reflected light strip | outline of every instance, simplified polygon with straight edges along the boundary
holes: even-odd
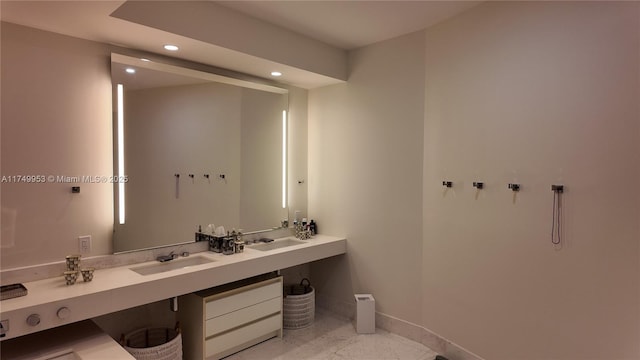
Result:
[[[283,109],[282,116],[282,205],[283,209],[286,208],[286,180],[287,166],[287,111]]]
[[[118,198],[119,196],[118,202],[119,208],[118,212],[119,216],[119,224],[125,224],[125,204],[124,173],[124,131],[123,127],[124,123],[123,104],[123,85],[118,83],[117,88],[117,130],[118,152]]]

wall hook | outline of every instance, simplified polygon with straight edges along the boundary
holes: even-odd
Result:
[[[442,185],[448,188],[451,188],[453,183],[450,181],[442,181]]]
[[[518,192],[520,189],[520,184],[510,183],[508,184],[508,188],[515,192]]]
[[[226,175],[224,174],[220,174],[219,177],[221,179],[225,179],[226,177]]]
[[[189,174],[188,176],[193,179],[194,178],[194,174]]]
[[[473,187],[477,188],[479,190],[484,188],[484,183],[482,182],[473,182]]]
[[[553,206],[552,219],[551,240],[552,244],[557,245],[561,245],[562,227],[562,206],[561,195],[564,190],[564,185],[552,185],[551,189],[553,192]]]
[[[204,174],[204,177],[208,179],[210,178],[210,175],[208,174]]]
[[[179,182],[180,174],[178,173],[176,173],[174,174],[175,178],[175,198],[178,199],[179,197],[179,188],[180,180]]]

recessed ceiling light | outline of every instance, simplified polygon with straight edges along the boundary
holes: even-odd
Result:
[[[175,45],[167,44],[168,45],[164,45],[164,49],[171,51],[176,51],[180,48],[179,47]]]
[[[282,73],[277,71],[272,71],[271,74],[271,76],[278,77],[282,75]]]
[[[133,68],[126,68],[125,71],[130,74],[133,74],[137,71]]]
[[[146,58],[142,58],[139,60],[146,62],[150,62],[150,60]]]

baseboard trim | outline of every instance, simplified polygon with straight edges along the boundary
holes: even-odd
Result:
[[[380,312],[376,312],[376,327],[420,343],[426,346],[451,360],[484,360],[484,359],[459,345],[451,341],[420,325],[385,314]],[[317,294],[316,299],[316,305],[340,316],[351,319],[355,319],[355,303],[340,301]]]

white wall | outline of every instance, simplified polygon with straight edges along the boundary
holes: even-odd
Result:
[[[640,357],[638,256],[640,201],[640,168],[636,159],[640,156],[639,3],[490,2],[426,31],[425,151],[423,293],[424,324],[432,330],[488,359],[636,359]],[[550,239],[553,197],[550,184],[565,184],[562,246],[553,246]],[[509,182],[521,182],[523,190],[515,196],[506,188]],[[471,183],[478,180],[487,182],[486,189],[477,194]],[[447,178],[454,181],[454,189],[445,192],[439,182]]]
[[[109,50],[106,45],[52,34],[2,22],[1,143],[1,175],[51,175],[55,176],[112,175],[111,85],[109,66]],[[78,235],[93,235],[92,255],[110,253],[113,224],[113,186],[109,184],[85,184],[49,182],[40,184],[6,182],[1,184],[2,208],[1,265],[2,269],[53,261],[62,261],[64,256],[78,251]],[[81,185],[81,194],[72,194],[70,188],[75,185]]]
[[[372,293],[376,300],[377,310],[418,323],[421,319],[422,201],[421,192],[422,170],[424,81],[424,33],[419,32],[357,50],[350,54],[350,77],[347,83],[311,90],[309,97],[309,218],[317,219],[319,232],[345,235],[348,239],[348,256],[312,265],[312,275],[321,296],[327,295],[342,303],[353,304],[353,293]]]
[[[488,2],[423,32],[364,47],[350,54],[352,73],[348,83],[310,91],[309,111],[309,208],[323,232],[347,235],[349,242],[348,254],[327,264],[313,264],[312,273],[321,297],[346,304],[353,292],[373,292],[378,311],[424,327],[487,359],[636,359],[640,357],[639,270],[640,167],[637,159],[640,154],[640,11],[638,3]],[[550,240],[553,195],[549,186],[564,183],[562,246],[554,247]],[[514,197],[506,184],[520,182],[523,190]],[[479,193],[470,185],[474,181],[485,181],[487,187]],[[440,181],[452,180],[455,187],[445,192]]]

